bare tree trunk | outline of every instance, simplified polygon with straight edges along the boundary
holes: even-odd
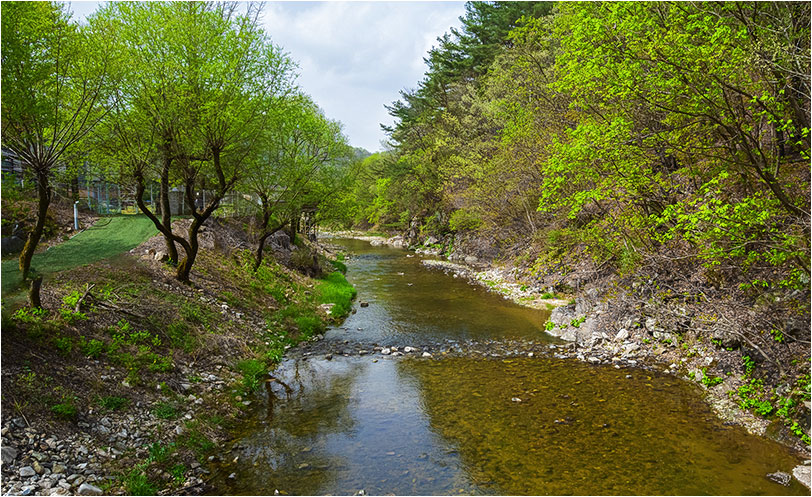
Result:
[[[172,160],[168,156],[164,158],[164,162],[161,175],[159,201],[161,209],[161,223],[171,232],[171,212],[169,196],[169,171]],[[178,263],[178,253],[177,248],[172,237],[164,234],[169,260],[172,263]]]
[[[31,281],[29,289],[29,302],[31,308],[42,308],[41,304],[40,293],[42,281],[42,276],[38,276]]]
[[[37,188],[38,198],[37,221],[33,230],[29,233],[28,238],[21,253],[19,261],[19,267],[23,281],[28,278],[31,263],[33,255],[43,233],[48,209],[51,198],[51,189],[49,185],[47,174],[37,170]]]

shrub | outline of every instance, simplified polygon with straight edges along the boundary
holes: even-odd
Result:
[[[475,230],[481,226],[482,221],[478,215],[466,209],[459,209],[452,213],[449,219],[449,226],[452,231],[470,231]]]

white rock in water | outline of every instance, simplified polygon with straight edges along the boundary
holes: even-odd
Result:
[[[428,358],[432,357],[432,354],[428,352],[423,352],[422,357],[424,357]]]
[[[384,348],[381,350],[381,354],[386,355],[392,354],[391,353],[391,349],[389,348]]]
[[[402,350],[406,353],[410,353],[415,351],[415,349],[409,346],[407,346]]]
[[[810,481],[811,477],[809,465],[804,465],[800,466],[796,466],[793,470],[793,476],[804,485],[808,488],[810,488]]]
[[[515,397],[511,398],[511,401],[514,402],[522,402],[522,399],[521,399],[517,397]]]

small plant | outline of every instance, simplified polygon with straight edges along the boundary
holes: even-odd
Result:
[[[75,396],[64,395],[61,402],[52,406],[51,411],[59,418],[66,420],[72,420],[76,418],[77,413],[77,409],[75,404],[76,400]]]
[[[184,464],[180,463],[171,467],[168,472],[173,478],[176,483],[180,483],[183,481],[186,468]]]
[[[770,333],[773,337],[776,342],[783,343],[784,341],[784,336],[781,330],[774,328],[770,330]]]
[[[717,385],[723,382],[724,380],[723,378],[710,375],[707,372],[707,368],[703,368],[702,371],[703,376],[701,380],[702,384],[709,388]]]
[[[175,444],[171,443],[165,446],[164,446],[159,442],[155,442],[149,446],[149,453],[148,462],[154,462],[161,463],[165,461],[172,453],[175,449]]]
[[[570,325],[576,328],[579,328],[582,323],[586,320],[586,316],[583,316],[579,318],[575,318],[570,321]]]
[[[54,339],[54,345],[61,354],[65,356],[69,356],[73,349],[73,341],[71,337],[59,337]]]
[[[141,464],[132,469],[124,478],[124,485],[128,494],[136,496],[149,496],[157,494],[157,487],[149,481],[145,472],[145,464]]]
[[[178,411],[176,407],[172,404],[167,402],[158,402],[153,405],[152,413],[157,417],[161,419],[175,419],[178,415]]]
[[[745,376],[746,377],[750,376],[753,371],[755,364],[753,360],[748,356],[743,356],[742,359],[744,365],[745,371],[744,377]]]
[[[90,341],[82,344],[82,350],[85,356],[90,358],[97,359],[101,356],[105,349],[105,345],[102,341],[95,339],[91,339]]]
[[[113,396],[107,396],[103,397],[99,397],[98,405],[104,409],[112,411],[122,409],[126,407],[129,403],[129,399],[121,397]]]
[[[40,323],[43,317],[47,315],[47,311],[42,308],[33,308],[23,307],[16,310],[11,318],[21,323]]]
[[[247,359],[238,362],[236,366],[238,371],[242,373],[243,377],[241,382],[243,393],[247,394],[256,390],[261,383],[262,376],[267,373],[267,367],[264,362],[256,359]]]
[[[551,292],[545,292],[539,297],[542,299],[556,299],[557,297],[555,293]]]
[[[555,324],[551,321],[547,321],[545,325],[545,330],[549,332],[550,331],[551,331],[555,328]]]

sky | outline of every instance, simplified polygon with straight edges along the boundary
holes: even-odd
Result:
[[[399,98],[399,91],[416,87],[427,69],[422,59],[430,49],[437,44],[436,39],[451,28],[460,26],[459,17],[464,14],[464,2],[341,2],[337,1],[317,2],[288,1],[284,2],[264,2],[263,23],[274,44],[280,46],[298,65],[298,83],[302,91],[310,95],[330,119],[341,121],[351,144],[375,152],[383,149],[382,143],[387,137],[380,127],[381,123],[389,125],[394,121],[383,108]],[[94,11],[100,2],[74,2],[69,3],[75,18],[81,20]]]

